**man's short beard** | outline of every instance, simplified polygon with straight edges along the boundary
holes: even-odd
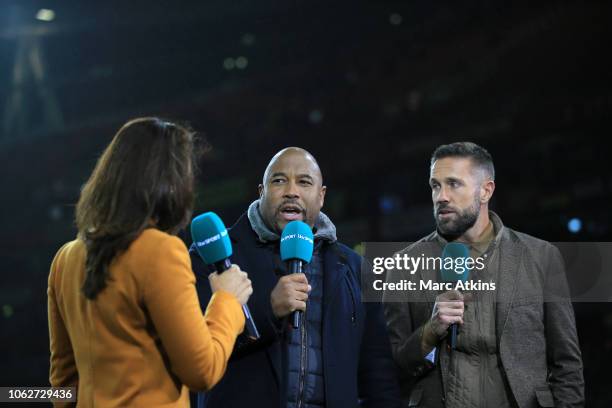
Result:
[[[476,197],[473,205],[460,212],[456,212],[457,216],[457,219],[441,220],[436,216],[435,217],[436,224],[438,230],[442,235],[452,237],[458,237],[462,235],[475,224],[479,216],[480,210],[480,204],[478,198]]]

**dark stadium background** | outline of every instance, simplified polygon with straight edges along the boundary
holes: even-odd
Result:
[[[268,160],[280,148],[294,144],[310,150],[319,160],[329,190],[324,209],[336,223],[341,240],[353,246],[363,241],[412,241],[433,229],[428,181],[428,157],[438,144],[468,139],[487,147],[495,159],[497,174],[494,208],[508,226],[551,241],[612,241],[610,147],[612,110],[611,3],[607,1],[421,1],[272,1],[220,0],[171,2],[134,0],[94,2],[1,0],[0,5],[0,155],[1,170],[0,253],[0,386],[46,385],[49,359],[46,311],[46,283],[50,259],[63,242],[74,238],[73,207],[98,155],[120,125],[134,116],[157,115],[188,122],[205,136],[212,148],[201,164],[197,213],[213,209],[230,225],[256,196],[256,188]],[[612,308],[610,303],[575,303],[577,322],[584,361],[588,407],[610,407],[609,391],[612,347]]]

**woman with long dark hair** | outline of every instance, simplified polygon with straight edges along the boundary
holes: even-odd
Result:
[[[152,406],[176,407],[189,406],[188,388],[203,390],[211,388],[222,377],[237,336],[243,330],[245,320],[241,307],[252,293],[251,281],[236,265],[221,275],[211,274],[210,283],[215,293],[204,316],[200,308],[187,248],[175,234],[189,222],[192,213],[195,156],[194,133],[185,127],[155,118],[141,118],[130,121],[120,129],[102,155],[82,191],[76,208],[77,238],[63,246],[54,257],[49,277],[48,304],[51,358],[50,381],[53,387],[77,387],[77,406],[123,407]]]

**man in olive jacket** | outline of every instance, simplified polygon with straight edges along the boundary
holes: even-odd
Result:
[[[558,250],[549,243],[505,227],[498,216],[487,208],[495,187],[493,161],[486,150],[472,143],[465,142],[440,146],[432,155],[430,181],[437,230],[399,253],[414,257],[440,257],[448,242],[463,242],[469,249],[471,258],[480,258],[483,268],[474,268],[470,273],[470,281],[486,283],[480,290],[450,291],[419,290],[384,292],[385,312],[394,358],[402,370],[402,396],[409,406],[438,407],[584,407],[584,385],[581,356],[562,258]],[[393,269],[388,271],[387,282],[441,280],[439,270],[421,268],[415,272]],[[448,332],[452,324],[459,325],[456,347],[451,350]]]

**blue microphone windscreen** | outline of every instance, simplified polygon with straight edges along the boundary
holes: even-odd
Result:
[[[468,246],[459,242],[451,242],[446,245],[442,253],[442,263],[441,276],[443,281],[451,282],[455,282],[460,280],[464,282],[467,281],[469,274],[469,269],[466,265],[466,262],[470,255]]]
[[[301,260],[307,263],[311,260],[313,252],[314,240],[313,234],[311,228],[305,223],[301,221],[290,221],[285,227],[282,232],[280,242],[280,248],[281,260],[286,261],[292,259],[296,259]]]
[[[193,242],[200,256],[206,264],[213,264],[228,258],[232,255],[232,247],[228,232],[223,222],[218,215],[213,212],[207,212],[196,217],[192,220],[191,227],[191,233]]]

